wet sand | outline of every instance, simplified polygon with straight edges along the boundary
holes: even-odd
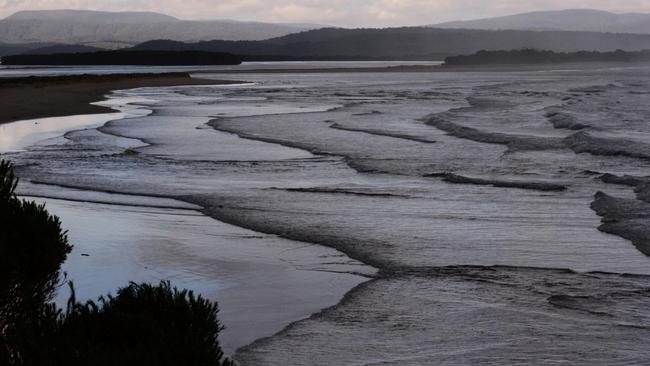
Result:
[[[214,247],[212,225],[189,223],[186,237],[174,219],[146,216],[168,235],[135,233],[142,241],[142,264],[149,268],[163,268],[169,258],[184,268],[196,268],[189,282],[214,284],[213,271],[229,268],[205,260],[213,250],[232,259],[244,246],[232,240],[276,248],[276,239],[319,244],[379,269],[378,277],[352,289],[339,304],[290,325],[280,332],[238,350],[233,357],[243,365],[278,364],[307,365],[356,364],[522,364],[559,363],[611,365],[643,364],[648,359],[650,278],[649,259],[643,251],[646,206],[621,201],[650,196],[643,183],[650,167],[647,94],[650,70],[614,68],[582,71],[490,73],[433,73],[234,75],[228,77],[254,81],[247,85],[219,88],[148,88],[118,93],[124,97],[156,100],[145,105],[153,113],[115,121],[100,129],[67,132],[65,144],[48,142],[12,155],[22,178],[39,181],[38,192],[23,187],[23,193],[45,196],[57,186],[74,187],[65,195],[80,200],[101,200],[87,191],[119,192],[121,202],[135,195],[165,197],[165,206],[174,198],[203,208],[204,215],[256,234],[221,235],[227,247]],[[279,301],[264,307],[270,285],[259,283],[230,305],[240,319],[249,320],[238,329],[261,329],[258,319],[285,308]],[[286,281],[282,270],[278,284],[287,284],[290,305],[303,301],[302,292]],[[63,219],[87,229],[83,221],[105,216],[80,213],[80,220]],[[127,150],[120,138],[142,141],[148,145]],[[97,252],[82,251],[92,256],[77,258],[109,264]],[[235,299],[226,288],[213,298]],[[279,258],[282,264],[295,251],[288,247]],[[135,221],[121,211],[111,220]],[[238,319],[227,320],[228,304],[221,300],[228,327]],[[206,246],[193,239],[197,234],[206,237]],[[281,146],[304,149],[302,156]],[[254,268],[269,258],[264,252]],[[287,300],[284,290],[271,293]],[[100,238],[116,241],[113,232]],[[239,303],[260,307],[243,310]],[[268,278],[252,272],[252,280]],[[304,285],[319,292],[324,286]]]
[[[132,196],[86,191],[86,199],[106,202],[96,203],[26,197],[47,204],[48,210],[60,217],[75,247],[62,268],[74,283],[77,297],[82,301],[112,293],[130,281],[156,283],[162,280],[169,280],[176,286],[193,290],[207,298],[218,301],[220,310],[220,320],[226,328],[220,335],[220,341],[225,353],[232,355],[237,349],[263,337],[268,337],[280,331],[288,324],[305,318],[325,307],[333,306],[352,288],[364,282],[375,273],[374,269],[349,259],[333,249],[261,234],[213,220],[183,202],[154,197]],[[64,309],[69,296],[67,287],[58,291],[55,301]],[[62,188],[56,193],[84,199],[75,192]],[[40,187],[45,196],[57,187]]]
[[[200,213],[203,207],[159,196],[122,195],[108,192],[75,189],[23,180],[20,185],[20,192],[30,191],[25,198],[47,204],[48,210],[62,219],[74,248],[63,268],[74,283],[78,299],[93,299],[116,290],[130,281],[156,283],[161,280],[169,280],[176,286],[190,289],[220,303],[220,320],[226,326],[220,338],[222,348],[228,355],[259,338],[271,336],[290,324],[337,303],[348,291],[376,274],[376,270],[329,248],[257,233],[216,221]],[[114,144],[115,152],[130,148],[155,147],[139,140],[104,134],[95,129],[111,121],[139,121],[151,111],[138,104],[155,102],[147,98],[120,96],[113,92],[110,98],[97,104],[111,108],[112,113],[45,118],[19,121],[0,126],[0,153],[17,154],[46,147],[65,150],[67,145],[79,137],[89,138],[105,148]],[[245,151],[263,143],[237,142],[245,147],[238,150],[231,140],[240,140],[232,134],[217,141],[234,158],[255,159],[255,155]],[[264,145],[264,157],[277,159],[310,158],[312,154]],[[64,307],[69,295],[65,289],[60,289],[55,300],[60,307]],[[195,146],[204,132],[195,129],[193,119],[187,129],[198,134],[189,138]],[[174,117],[174,126],[184,125],[182,117]],[[166,131],[160,125],[153,131]],[[171,135],[178,136],[176,129]]]
[[[114,90],[129,89],[141,87],[192,85],[208,85],[231,84],[238,83],[234,81],[206,80],[192,78],[189,73],[164,73],[160,74],[134,74],[88,75],[47,77],[6,78],[0,80],[0,124],[21,120],[72,115],[108,113],[112,112],[111,108],[90,104],[104,100],[104,96]]]

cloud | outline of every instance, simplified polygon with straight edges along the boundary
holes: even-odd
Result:
[[[650,12],[650,0],[454,0],[262,0],[0,0],[0,16],[6,16],[20,10],[39,9],[84,9],[122,11],[155,11],[190,19],[229,19],[283,22],[305,22],[349,26],[386,26],[430,24],[449,20],[466,19],[503,15],[529,11],[574,8],[592,8],[620,12]]]

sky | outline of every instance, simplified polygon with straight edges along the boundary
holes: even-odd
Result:
[[[76,9],[122,11],[152,11],[164,13],[185,19],[226,19],[280,22],[299,22],[351,27],[367,26],[372,27],[433,24],[453,20],[461,20],[512,14],[529,11],[577,8],[592,8],[621,13],[626,12],[641,12],[650,13],[650,0],[0,0],[0,18],[21,10],[48,9]]]

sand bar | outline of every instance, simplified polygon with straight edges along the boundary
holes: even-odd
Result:
[[[163,73],[159,74],[123,74],[101,75],[86,75],[43,77],[31,77],[9,78],[0,79],[0,124],[21,120],[84,114],[112,113],[110,108],[91,104],[105,99],[105,95],[115,90],[145,87],[186,85],[207,85],[234,84],[239,82],[214,80],[194,79],[187,73]]]

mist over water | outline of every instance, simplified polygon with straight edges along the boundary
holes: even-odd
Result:
[[[328,273],[358,273],[374,277],[348,293],[342,302],[238,351],[235,357],[244,365],[288,364],[315,365],[348,364],[643,364],[650,356],[645,346],[650,340],[650,260],[644,252],[646,208],[644,183],[650,167],[650,107],[644,102],[650,82],[650,69],[489,73],[384,73],[229,75],[232,79],[254,82],[240,86],[144,88],[115,93],[114,98],[137,98],[147,113],[136,113],[108,122],[103,127],[67,132],[64,141],[41,143],[9,155],[26,181],[20,188],[21,194],[82,201],[124,203],[124,195],[136,195],[150,215],[170,215],[166,210],[199,209],[215,221],[190,210],[191,227],[174,229],[160,236],[172,239],[178,232],[189,235],[166,244],[140,243],[137,247],[150,253],[128,267],[189,268],[189,283],[206,283],[205,289],[219,301],[218,283],[229,279],[220,263],[175,256],[183,245],[194,245],[217,258],[225,249],[243,263],[255,250],[243,255],[225,239],[213,239],[232,229],[236,244],[249,234],[257,236],[250,245],[266,250],[303,243],[319,244],[345,257],[339,261],[319,260],[317,267]],[[281,290],[298,299],[329,282],[321,278],[310,284],[282,286],[278,279],[275,293],[262,293],[271,314],[283,305],[273,301]],[[313,303],[335,305],[335,296],[368,279],[358,276],[341,279],[329,299]],[[592,209],[600,198],[634,203],[635,212],[622,212],[611,202]],[[625,185],[600,178],[605,173],[628,178]],[[261,264],[251,260],[248,276],[259,278]],[[321,255],[316,245],[294,263]],[[598,229],[604,216],[611,219],[606,233]],[[287,316],[282,326],[305,317],[303,308],[300,316]],[[169,254],[156,259],[156,252]]]

